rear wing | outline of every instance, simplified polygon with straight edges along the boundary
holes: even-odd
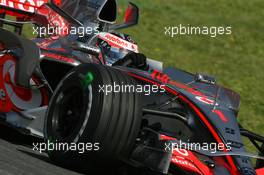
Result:
[[[50,0],[0,0],[0,27],[3,27],[4,24],[12,26],[15,28],[14,32],[18,34],[21,34],[23,26],[22,22],[24,21],[34,13],[39,7],[45,3],[46,3]],[[6,20],[6,15],[9,15],[15,17],[15,21]]]

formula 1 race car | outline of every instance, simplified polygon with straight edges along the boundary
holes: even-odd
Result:
[[[117,3],[113,0],[53,0],[49,2],[36,0],[26,1],[9,0],[5,1],[0,1],[0,26],[10,25],[15,28],[14,33],[0,27],[0,123],[11,126],[24,133],[44,138],[48,145],[53,145],[52,149],[46,148],[48,155],[55,163],[68,167],[85,164],[89,161],[102,166],[109,165],[113,167],[122,163],[148,174],[158,174],[243,175],[264,175],[264,137],[249,131],[242,127],[237,121],[240,103],[240,96],[235,92],[219,85],[213,77],[199,73],[193,74],[174,68],[163,68],[162,63],[148,58],[145,65],[134,64],[142,54],[138,53],[138,45],[127,35],[114,33],[119,29],[130,27],[138,23],[139,15],[139,8],[131,2],[126,11],[124,24],[115,24],[117,16]],[[24,24],[33,23],[36,36],[31,41],[20,36]],[[246,152],[241,136],[247,137],[259,151],[260,155],[254,155]],[[81,154],[76,150],[83,142],[87,149]],[[256,165],[252,164],[250,158],[257,158]],[[64,149],[58,149],[62,144]],[[15,16],[15,20],[8,16]]]

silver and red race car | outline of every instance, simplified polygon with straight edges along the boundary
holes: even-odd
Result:
[[[135,168],[139,171],[150,174],[171,174],[230,175],[264,175],[264,145],[264,137],[244,129],[237,121],[240,102],[239,94],[218,84],[213,77],[199,73],[193,74],[174,68],[163,68],[162,63],[151,59],[146,59],[143,54],[139,53],[137,43],[128,35],[117,33],[118,29],[126,28],[138,24],[139,14],[139,8],[131,2],[126,11],[124,24],[115,24],[117,16],[117,3],[113,0],[61,0],[46,1],[30,0],[26,1],[16,0],[0,0],[0,26],[9,25],[14,27],[14,33],[0,27],[0,119],[2,123],[13,127],[21,132],[43,138],[48,145],[47,150],[48,155],[54,162],[67,167],[94,164],[104,167],[110,167],[109,171],[120,164]],[[29,23],[33,24],[36,37],[31,40],[26,39],[20,36],[24,25]],[[259,151],[259,156],[247,153],[242,140],[242,136],[249,138]],[[86,144],[86,151],[81,153],[71,148],[82,143]],[[252,164],[250,158],[257,158],[256,166]],[[8,15],[15,16],[16,20],[5,17]],[[63,149],[58,149],[55,145],[64,145]],[[49,149],[49,145],[53,145],[53,149]]]

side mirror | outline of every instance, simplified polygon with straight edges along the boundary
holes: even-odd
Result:
[[[100,21],[112,24],[116,22],[117,16],[117,1],[115,0],[105,0],[105,2],[102,6],[102,7],[98,12],[97,17]]]
[[[115,24],[110,26],[110,30],[115,30],[127,28],[138,24],[139,18],[139,8],[134,4],[130,2],[129,3],[129,4],[126,10],[124,19],[124,23],[122,24]]]

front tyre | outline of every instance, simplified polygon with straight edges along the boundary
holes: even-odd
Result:
[[[104,158],[104,160],[115,160],[127,158],[129,155],[140,129],[141,119],[142,114],[141,105],[140,94],[133,92],[116,92],[112,91],[107,93],[103,92],[102,87],[118,85],[120,86],[125,85],[134,86],[138,83],[132,78],[120,71],[112,68],[99,65],[89,64],[83,64],[73,69],[60,83],[55,91],[48,108],[46,116],[44,131],[45,138],[48,143],[59,145],[64,143],[64,149],[56,147],[52,150],[48,150],[49,157],[54,161],[65,166],[79,165],[84,162],[83,159],[98,160]],[[77,145],[76,148],[81,144],[88,144],[89,151],[66,149],[68,145]]]

